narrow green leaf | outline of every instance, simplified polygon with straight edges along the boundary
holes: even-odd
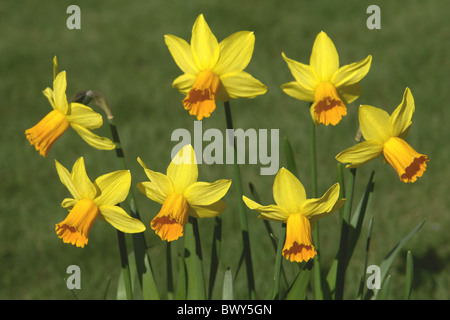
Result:
[[[234,299],[233,286],[233,282],[231,270],[230,268],[227,268],[225,272],[223,286],[222,300],[232,300]]]
[[[406,273],[405,278],[406,276],[405,287],[404,300],[410,300],[411,296],[412,289],[413,275],[413,256],[410,250],[407,252],[406,269]]]
[[[120,274],[119,277],[117,288],[116,297],[117,300],[126,300],[127,298],[126,285],[124,277],[124,273],[128,272],[127,270],[123,269],[122,269]],[[131,252],[128,256],[129,266],[130,280],[133,293],[135,290],[133,278],[134,280],[136,276],[136,270],[134,252]]]
[[[388,295],[391,283],[391,277],[390,274],[384,282],[381,289],[380,290],[380,300],[387,300]]]
[[[372,171],[364,193],[362,196],[358,206],[353,215],[351,220],[347,252],[347,265],[351,258],[355,248],[361,232],[362,226],[365,216],[369,201],[373,193],[374,187],[374,171]]]
[[[358,293],[358,296],[357,296],[359,300],[363,298],[365,285],[366,272],[368,263],[368,259],[370,244],[371,237],[372,233],[373,221],[373,217],[371,217],[369,224],[366,244],[365,255],[365,261],[362,276],[360,282]]]
[[[293,150],[289,141],[287,137],[284,137],[284,147],[286,162],[286,166],[288,170],[298,178],[298,173],[295,159],[294,155]]]
[[[187,282],[188,286],[187,291],[187,298],[190,300],[205,300],[206,296],[204,282],[204,277],[202,263],[202,256],[198,228],[197,220],[190,216],[184,228],[185,236],[185,259],[187,274]]]
[[[106,300],[107,298],[107,296],[109,289],[111,281],[111,280],[110,276],[107,281],[106,287],[105,290],[103,297],[103,300]]]
[[[395,246],[393,248],[388,254],[385,259],[381,262],[380,266],[381,274],[381,282],[383,283],[385,277],[386,277],[387,273],[395,258],[402,248],[406,243],[423,225],[425,221],[422,221],[420,224],[407,235]],[[379,290],[374,289],[372,299],[376,299]],[[366,295],[371,296],[372,292],[367,292]]]
[[[286,224],[282,222],[281,226],[280,235],[278,241],[278,246],[276,255],[276,259],[274,269],[274,282],[272,296],[271,298],[274,300],[280,298],[280,280],[282,261],[282,251],[284,244],[286,232]]]
[[[184,259],[180,254],[178,258],[179,268],[178,277],[177,281],[177,285],[175,295],[175,299],[178,300],[186,300],[187,298],[187,274],[186,267]]]
[[[221,248],[222,234],[222,218],[219,216],[215,217],[215,221],[214,226],[212,243],[211,258],[210,270],[209,275],[209,280],[208,295],[209,299],[211,299],[217,274],[219,264],[219,260]]]
[[[292,285],[289,289],[288,293],[286,297],[286,300],[305,300],[306,298],[306,293],[310,279],[311,275],[311,270],[307,269],[303,269],[305,270],[300,271],[297,276]]]

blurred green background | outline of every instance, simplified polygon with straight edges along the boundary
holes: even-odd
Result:
[[[106,223],[96,222],[91,231],[88,244],[83,250],[63,243],[55,235],[54,226],[68,214],[59,204],[69,193],[59,180],[54,165],[55,158],[69,169],[79,156],[84,156],[88,173],[91,179],[119,168],[114,152],[93,150],[71,128],[55,143],[47,158],[41,157],[27,141],[23,131],[33,126],[52,109],[41,91],[52,84],[52,58],[57,55],[61,70],[67,70],[69,98],[78,91],[90,89],[102,91],[110,101],[133,178],[133,185],[143,222],[148,226],[161,207],[139,193],[135,185],[147,179],[135,158],[140,157],[154,170],[164,172],[170,160],[170,153],[176,142],[171,142],[171,133],[178,128],[193,129],[193,119],[181,106],[182,95],[170,85],[180,72],[164,44],[163,34],[173,34],[190,41],[192,24],[201,12],[219,41],[237,30],[255,31],[256,43],[252,60],[246,70],[269,87],[267,94],[252,100],[236,100],[231,102],[235,128],[280,129],[280,139],[288,136],[294,149],[300,178],[308,192],[311,188],[308,104],[289,97],[281,91],[280,85],[293,79],[281,55],[282,51],[295,60],[308,63],[313,42],[318,32],[325,31],[335,43],[342,65],[361,60],[369,54],[373,56],[372,69],[362,81],[363,95],[348,108],[349,113],[336,128],[322,126],[317,129],[319,194],[337,181],[335,154],[352,145],[357,126],[357,105],[368,104],[383,108],[390,113],[400,103],[405,87],[410,87],[415,99],[416,111],[407,141],[418,151],[428,155],[430,160],[426,173],[413,184],[402,183],[393,169],[378,159],[361,168],[357,173],[356,200],[360,196],[371,171],[375,170],[375,193],[367,216],[375,218],[368,265],[379,264],[393,246],[424,219],[426,224],[405,246],[390,271],[392,278],[390,298],[397,299],[403,296],[406,250],[411,250],[414,257],[414,278],[413,299],[449,299],[449,214],[448,179],[450,172],[448,151],[450,112],[448,107],[450,30],[448,19],[448,1],[376,1],[381,9],[381,30],[368,30],[366,8],[375,1],[324,1],[264,0],[192,1],[142,0],[128,1],[108,0],[75,2],[81,9],[81,30],[68,30],[66,9],[73,2],[56,0],[42,2],[3,0],[0,4],[0,121],[1,135],[0,180],[0,299],[73,299],[73,294],[65,287],[66,268],[73,264],[81,267],[81,287],[76,296],[82,299],[102,299],[109,279],[108,299],[114,299],[120,267],[116,230]],[[270,239],[256,213],[248,211],[251,244],[258,298],[264,298],[273,273],[274,256]],[[224,225],[221,260],[213,298],[221,298],[223,272],[229,266],[235,274],[242,248],[233,186],[225,198],[229,206],[222,216]],[[338,218],[337,213],[320,222],[321,260],[325,273],[336,252],[339,237]],[[161,296],[166,297],[165,246],[149,227],[145,233]],[[250,196],[248,183],[256,184],[263,204],[273,203],[272,192],[273,176],[259,176],[260,165],[242,165],[244,194]],[[367,220],[357,249],[348,269],[345,298],[354,299],[363,269]],[[232,177],[232,165],[201,165],[198,179],[206,181]],[[205,270],[209,270],[210,243],[213,218],[199,221],[202,234]],[[224,109],[219,103],[216,110],[203,124],[203,129],[216,128],[225,131]],[[246,298],[245,272],[242,268],[235,280],[236,298]],[[94,132],[109,137],[109,129],[105,126]],[[280,140],[280,166],[285,166],[282,145]],[[174,247],[174,259],[182,245],[181,239]],[[295,271],[293,264],[283,261],[288,272]],[[277,232],[279,225],[271,224]]]

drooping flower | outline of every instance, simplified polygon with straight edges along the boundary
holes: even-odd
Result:
[[[281,86],[282,90],[287,94],[297,99],[304,101],[311,102],[310,113],[315,124],[337,125],[347,113],[347,109],[346,105],[357,99],[361,94],[362,89],[359,82],[369,71],[372,59],[371,55],[360,61],[339,67],[339,56],[332,40],[322,31],[317,36],[315,40],[310,58],[310,66],[288,58],[282,52],[282,57],[286,62],[295,80]]]
[[[406,88],[402,101],[399,106],[395,109],[391,115],[382,109],[367,105],[360,106],[359,111],[359,118],[360,128],[362,135],[366,141],[357,144],[343,151],[336,156],[337,161],[349,164],[345,167],[356,168],[380,156],[394,168],[403,182],[415,182],[417,178],[422,176],[426,169],[426,164],[429,160],[428,156],[416,152],[404,139],[407,135],[412,123],[412,117],[415,109],[414,98],[409,88]]]
[[[71,173],[57,161],[55,161],[57,172],[62,183],[67,187],[73,198],[68,198],[64,199],[61,205],[70,211],[67,217],[61,222],[55,225],[55,229],[58,237],[62,239],[64,243],[70,243],[79,247],[84,247],[88,242],[88,238],[89,232],[94,222],[98,218],[107,222],[120,231],[127,233],[137,233],[142,232],[146,229],[144,224],[140,221],[128,215],[121,207],[116,206],[126,199],[130,188],[131,180],[131,173],[127,170],[122,170],[113,172],[100,176],[92,183],[86,172],[84,158],[80,157],[73,166]]]
[[[184,235],[184,226],[190,216],[197,218],[214,217],[222,213],[226,206],[225,202],[221,200],[227,192],[231,184],[231,180],[221,179],[211,183],[197,181],[198,175],[198,170],[196,161],[194,151],[191,145],[185,145],[174,158],[168,166],[166,174],[155,172],[147,168],[143,161],[138,157],[138,161],[144,169],[146,174],[150,181],[139,183],[138,187],[140,191],[152,200],[163,205],[160,211],[151,222],[151,227],[162,240],[173,241]]]
[[[275,178],[273,189],[273,196],[276,204],[264,206],[244,196],[243,200],[248,207],[259,212],[260,214],[259,218],[286,223],[286,240],[281,254],[288,260],[297,262],[306,261],[314,257],[317,253],[314,247],[311,234],[317,220],[329,215],[344,205],[346,199],[339,199],[339,192],[340,188],[338,182],[329,188],[324,195],[320,198],[307,199],[305,189],[299,180],[287,169],[281,168]]]
[[[185,73],[175,79],[172,85],[186,96],[183,102],[184,107],[192,115],[196,116],[198,120],[209,117],[216,107],[216,100],[225,101],[238,98],[254,98],[267,92],[267,87],[248,73],[243,71],[247,66],[251,59],[254,47],[255,38],[253,32],[245,31],[236,32],[219,43],[201,13],[194,23],[190,45],[184,40],[173,35],[165,35],[165,42],[178,67]]]
[[[102,150],[111,150],[115,148],[115,144],[109,139],[93,134],[91,130],[102,127],[103,121],[102,116],[83,104],[73,102],[67,103],[66,92],[67,83],[66,80],[66,72],[62,71],[55,76],[53,84],[53,90],[47,87],[43,92],[48,99],[53,109],[50,113],[49,113],[37,124],[33,127],[25,131],[26,136],[29,141],[41,155],[45,157],[56,140],[71,126],[81,137],[85,141],[94,148]],[[54,58],[54,72],[57,68],[57,62]]]

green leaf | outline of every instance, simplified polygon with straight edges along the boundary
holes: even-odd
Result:
[[[185,262],[183,257],[181,255],[178,257],[179,267],[177,285],[175,295],[175,299],[178,300],[186,300],[187,298],[187,274]]]
[[[116,297],[117,300],[127,300],[127,296],[126,287],[124,276],[124,272],[128,272],[127,271],[126,269],[122,269],[121,274],[120,272],[118,283]],[[133,278],[134,280],[136,276],[136,272],[135,257],[134,252],[131,252],[128,256],[130,277],[132,289],[134,293],[135,289]]]
[[[380,300],[387,300],[388,295],[390,287],[391,281],[391,276],[389,275],[386,280],[383,284],[380,290]]]
[[[343,274],[345,274],[345,270],[347,267],[353,254],[355,248],[360,235],[363,223],[367,209],[369,201],[373,193],[374,185],[374,171],[372,171],[365,189],[358,206],[355,211],[350,222],[342,220],[342,224],[347,223],[348,228],[342,228],[343,230],[347,230],[348,239],[346,245],[346,250],[339,250],[329,270],[326,280],[328,287],[330,298],[334,295],[339,262],[343,264]],[[345,258],[344,260],[343,252],[345,252]],[[344,240],[341,244],[345,244]],[[353,187],[351,192],[353,193]],[[341,235],[341,237],[346,235]]]
[[[301,271],[300,271],[297,276],[290,288],[286,297],[286,300],[305,300],[306,298],[306,293],[310,279],[311,275],[311,270],[309,269],[305,269]]]
[[[347,265],[351,258],[355,248],[361,232],[362,226],[365,216],[369,201],[373,193],[374,187],[374,171],[372,171],[364,193],[357,208],[354,213],[351,220],[347,252],[348,256],[347,257]]]
[[[373,221],[373,217],[371,217],[369,224],[366,244],[365,255],[365,261],[362,275],[358,292],[358,299],[362,299],[364,292],[365,284],[366,272],[368,263],[368,259],[370,244],[371,237],[372,233]]]
[[[402,248],[411,237],[422,227],[425,222],[426,221],[422,221],[420,224],[407,235],[396,245],[393,248],[382,262],[380,265],[381,275],[381,282],[383,283],[385,277],[386,277],[387,273],[395,258]],[[373,294],[374,295],[370,298],[372,299],[376,299],[379,290],[374,289],[372,294],[372,291],[366,293],[366,297],[368,298]]]
[[[227,269],[225,272],[223,286],[222,300],[233,300],[234,298],[233,287],[233,283],[231,270],[232,269],[228,268]]]
[[[412,290],[413,274],[413,256],[410,250],[407,252],[406,269],[406,273],[405,277],[406,277],[405,285],[404,300],[410,300]]]
[[[290,143],[287,137],[284,137],[284,148],[286,160],[286,166],[288,170],[298,178],[298,173],[295,159],[293,151]]]
[[[187,298],[190,300],[206,300],[206,295],[204,283],[204,278],[202,262],[202,255],[198,230],[198,224],[196,219],[190,216],[184,228],[185,236],[185,259],[187,274]]]

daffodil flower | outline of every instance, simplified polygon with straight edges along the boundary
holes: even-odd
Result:
[[[73,102],[68,104],[66,94],[67,81],[66,83],[66,72],[62,70],[55,78],[53,84],[53,90],[47,87],[43,92],[48,99],[53,109],[50,113],[45,116],[40,122],[33,127],[25,131],[26,136],[29,141],[41,155],[45,157],[56,140],[71,126],[81,137],[85,141],[94,148],[102,150],[111,150],[115,148],[115,144],[109,139],[93,134],[90,130],[96,129],[102,126],[103,122],[102,116],[83,104]]]
[[[98,177],[93,184],[86,173],[84,158],[80,157],[73,166],[71,173],[57,161],[55,161],[57,172],[62,183],[67,187],[73,198],[68,198],[64,199],[61,205],[70,211],[67,217],[61,222],[56,225],[55,229],[58,237],[62,239],[64,243],[70,243],[79,247],[84,247],[88,242],[88,238],[89,232],[94,222],[98,218],[107,222],[120,231],[127,233],[137,233],[142,232],[146,229],[144,224],[140,221],[128,215],[122,208],[116,205],[125,200],[129,192],[131,181],[131,176],[129,170],[122,170],[109,173]]]
[[[243,71],[250,62],[254,47],[255,38],[253,32],[245,31],[236,32],[219,43],[201,13],[194,23],[190,45],[184,40],[173,35],[165,35],[165,42],[177,65],[185,73],[175,79],[172,85],[187,97],[183,100],[184,107],[191,115],[195,115],[198,120],[209,117],[216,107],[216,100],[225,101],[238,98],[252,98],[264,94],[267,90],[266,86],[246,72]]]
[[[198,175],[198,170],[194,152],[192,146],[186,144],[174,158],[168,166],[166,175],[161,173],[155,172],[147,168],[143,161],[138,157],[138,161],[144,169],[146,174],[150,181],[139,183],[138,187],[140,191],[152,200],[163,205],[160,211],[151,222],[151,228],[159,235],[162,240],[173,241],[184,235],[184,227],[189,215],[197,218],[214,217],[222,213],[226,206],[225,202],[221,200],[227,192],[231,184],[231,180],[222,179],[211,183],[197,181]]]
[[[259,218],[286,223],[286,240],[281,254],[288,260],[297,262],[306,261],[314,257],[317,253],[313,245],[311,233],[315,226],[315,222],[320,219],[329,215],[344,205],[346,199],[339,199],[339,192],[340,188],[338,182],[329,188],[324,195],[320,198],[307,199],[305,189],[299,180],[287,169],[281,168],[275,178],[273,189],[273,196],[276,204],[264,206],[244,196],[243,200],[250,209],[258,211],[260,214]]]
[[[358,167],[380,156],[394,168],[403,182],[415,182],[417,178],[422,176],[427,167],[426,163],[430,159],[425,155],[417,153],[404,139],[407,135],[412,123],[412,118],[415,108],[414,99],[409,88],[406,88],[402,101],[399,106],[395,109],[391,115],[382,109],[367,105],[362,105],[359,109],[359,120],[361,132],[366,141],[357,144],[343,151],[336,156],[337,160],[343,163],[349,163],[347,167],[354,168]]]
[[[370,55],[361,61],[339,67],[339,57],[336,49],[331,39],[322,31],[317,36],[315,40],[310,58],[310,66],[288,58],[282,52],[282,56],[286,62],[295,80],[281,86],[282,90],[287,94],[297,99],[304,101],[311,102],[310,112],[315,124],[336,125],[341,121],[342,117],[347,114],[347,104],[352,102],[360,96],[362,90],[359,82],[368,72],[370,68],[372,58]]]

